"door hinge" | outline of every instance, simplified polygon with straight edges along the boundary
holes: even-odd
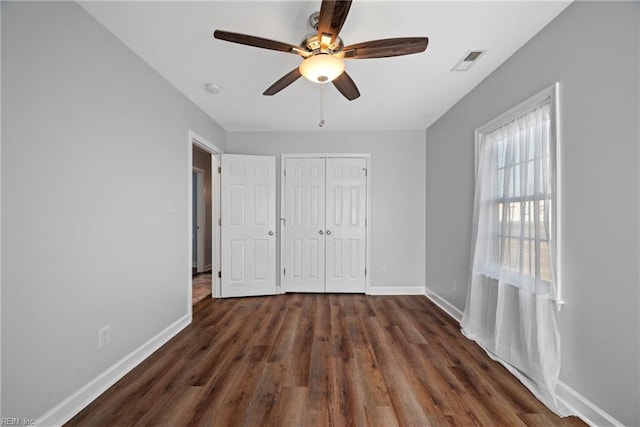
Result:
[[[286,275],[286,268],[284,268],[283,271],[283,275]]]
[[[221,219],[218,219],[218,225],[221,226]]]
[[[361,169],[365,172],[365,176],[369,175],[368,174],[368,172],[366,168]]]
[[[221,271],[219,271],[218,274],[218,278],[221,278]]]
[[[283,171],[285,178],[286,176],[286,169],[284,169]]]
[[[219,165],[218,169],[218,173],[221,174],[221,168]]]
[[[364,273],[365,277],[367,274],[367,270],[365,267]]]

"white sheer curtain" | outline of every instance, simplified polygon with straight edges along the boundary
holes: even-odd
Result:
[[[549,99],[492,130],[478,134],[477,159],[471,280],[462,324],[462,333],[477,342],[494,358],[504,365],[544,403],[557,414],[563,415],[558,408],[555,393],[560,367],[560,341],[555,273],[556,268],[555,216],[554,140],[550,136],[550,103]]]

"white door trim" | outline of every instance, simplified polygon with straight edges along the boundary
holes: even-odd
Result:
[[[370,287],[371,267],[371,252],[370,248],[371,236],[371,179],[371,153],[283,153],[280,157],[280,164],[281,168],[280,175],[280,205],[280,217],[278,222],[280,247],[279,288],[279,293],[285,293],[284,285],[284,272],[286,255],[285,251],[286,247],[284,243],[286,239],[285,231],[287,227],[283,227],[285,207],[285,196],[286,192],[285,185],[285,167],[287,159],[296,158],[366,158],[367,178],[366,194],[367,200],[366,233],[366,265],[367,273],[365,277],[365,293],[369,294]]]
[[[192,174],[193,170],[193,145],[211,154],[211,159],[212,163],[211,167],[212,209],[212,222],[211,226],[212,234],[212,297],[220,297],[220,280],[217,274],[220,269],[220,230],[218,224],[220,217],[220,181],[218,172],[218,168],[220,164],[220,156],[223,152],[223,150],[203,137],[189,129],[187,144],[187,170],[188,174],[187,199],[187,235],[188,245],[187,268],[187,303],[190,323],[192,319],[192,240],[193,214],[192,210],[193,204]]]

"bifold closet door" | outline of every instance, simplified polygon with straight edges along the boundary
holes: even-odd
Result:
[[[326,165],[326,270],[325,288],[326,292],[345,292],[364,293],[366,289],[365,273],[366,263],[366,187],[367,183],[366,164],[366,158],[326,158]]]
[[[283,287],[286,292],[351,292],[364,293],[366,289],[365,273],[366,259],[366,158],[288,158],[285,165],[284,208],[284,266]]]
[[[285,167],[285,209],[284,216],[285,220],[286,238],[282,244],[286,245],[284,262],[285,270],[283,285],[286,292],[325,292],[325,158],[302,158],[300,159],[287,159]]]

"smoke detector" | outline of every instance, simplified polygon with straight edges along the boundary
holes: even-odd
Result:
[[[213,83],[207,83],[204,88],[206,91],[212,94],[217,94],[221,91],[221,87]]]

